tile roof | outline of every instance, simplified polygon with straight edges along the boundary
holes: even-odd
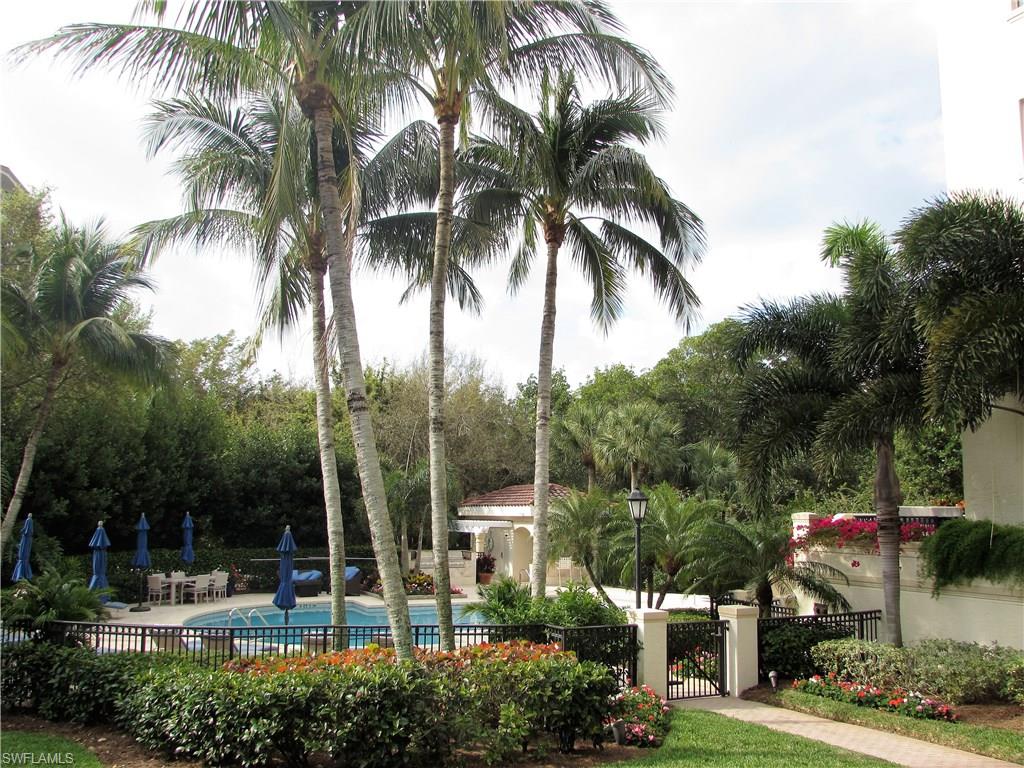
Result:
[[[534,488],[533,484],[523,484],[510,486],[463,500],[458,506],[462,507],[485,506],[532,506],[533,502]],[[550,499],[568,496],[570,489],[559,484],[551,483],[549,487]]]

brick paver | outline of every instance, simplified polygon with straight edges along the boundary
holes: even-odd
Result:
[[[1013,768],[1015,764],[899,735],[850,724],[838,722],[761,703],[730,697],[713,697],[674,702],[676,706],[710,711],[747,722],[826,743],[837,747],[883,759],[908,768]]]

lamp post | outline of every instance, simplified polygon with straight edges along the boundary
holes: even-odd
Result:
[[[640,574],[641,560],[641,526],[646,514],[648,505],[648,498],[638,489],[633,489],[627,497],[627,501],[630,513],[635,525],[635,608],[639,609],[641,605],[641,578]]]

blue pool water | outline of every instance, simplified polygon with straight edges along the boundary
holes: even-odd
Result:
[[[247,615],[252,608],[241,608],[229,617],[229,611],[220,611],[201,614],[185,621],[184,626],[221,627],[248,627]],[[296,626],[331,625],[330,604],[326,603],[302,604],[289,612],[289,625]],[[384,606],[368,607],[347,603],[347,622],[351,626],[386,626],[388,622]],[[410,604],[410,618],[413,625],[437,625],[436,607],[432,603],[422,605]],[[284,612],[269,604],[256,608],[270,626],[284,626]],[[462,615],[464,606],[454,605],[453,610],[455,622],[459,624],[481,624],[479,617]],[[263,626],[263,622],[254,616],[253,626]]]

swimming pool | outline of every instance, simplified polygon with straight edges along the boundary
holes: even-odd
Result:
[[[249,627],[248,615],[253,607],[239,608],[231,616],[229,611],[209,612],[192,617],[184,622],[184,626],[199,627]],[[300,605],[289,612],[289,624],[293,626],[331,625],[330,604],[325,602]],[[349,603],[346,607],[348,626],[386,626],[388,623],[385,606],[365,606]],[[410,604],[410,618],[413,625],[437,625],[436,607],[432,603],[421,605]],[[269,626],[284,626],[284,612],[271,605],[255,607]],[[479,624],[482,620],[476,616],[463,616],[464,605],[453,605],[455,624]],[[263,622],[254,615],[252,626],[263,626]]]

